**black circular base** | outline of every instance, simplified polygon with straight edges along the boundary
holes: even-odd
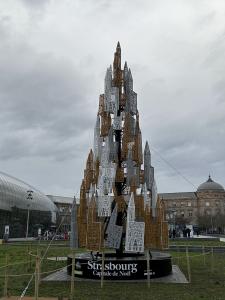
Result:
[[[145,254],[135,254],[125,253],[121,256],[117,257],[115,253],[105,253],[104,264],[104,280],[132,280],[147,279],[147,260]],[[102,256],[100,252],[98,255],[91,255],[91,253],[84,252],[86,253],[80,253],[75,256],[75,268],[74,272],[75,276],[88,279],[101,279],[102,271]],[[172,267],[171,256],[166,253],[155,251],[151,251],[150,264],[150,277],[153,278],[161,277],[169,275],[172,271]],[[69,255],[67,259],[67,273],[71,276],[72,264],[72,255]]]

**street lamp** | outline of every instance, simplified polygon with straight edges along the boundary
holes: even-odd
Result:
[[[213,224],[213,220],[212,211],[211,213],[211,217],[210,215],[211,221],[211,232],[213,235],[213,228],[214,230]]]
[[[28,237],[29,225],[30,209],[30,203],[28,203],[27,208],[28,206],[27,219],[26,234],[26,240]],[[27,200],[28,200],[32,201],[33,197],[33,192],[32,190],[28,190],[27,193]]]
[[[173,209],[171,211],[173,214],[173,229],[176,229],[176,221],[175,223],[176,219],[175,221],[176,215],[176,211],[177,210]]]

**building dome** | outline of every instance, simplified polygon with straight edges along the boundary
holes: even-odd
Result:
[[[50,229],[56,221],[57,208],[51,199],[32,186],[14,177],[1,172],[0,173],[0,238],[4,237],[7,228],[9,237],[14,238],[29,236],[37,236],[39,228],[44,231]]]
[[[199,186],[197,190],[198,192],[207,191],[223,191],[224,193],[224,189],[222,185],[213,181],[210,175],[209,176],[208,180],[200,185]]]
[[[44,211],[48,211],[52,213],[57,211],[57,209],[53,202],[45,195],[38,190],[32,186],[14,177],[0,171],[0,209],[3,209],[9,211],[15,206],[21,209],[27,209],[28,204],[31,210]],[[27,198],[27,190],[33,190],[32,201]]]

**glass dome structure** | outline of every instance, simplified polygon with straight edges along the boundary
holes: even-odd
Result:
[[[56,222],[56,216],[57,208],[53,202],[45,195],[36,189],[32,186],[16,178],[2,172],[0,172],[0,239],[4,234],[5,230],[5,226],[9,225],[9,237],[25,237],[26,231],[27,220],[28,210],[30,215],[29,222],[29,235],[37,235],[38,228],[47,229]],[[28,197],[28,191],[32,191],[32,197]]]

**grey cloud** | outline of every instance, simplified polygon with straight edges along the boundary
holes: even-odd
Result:
[[[24,3],[26,6],[35,8],[46,5],[46,4],[50,2],[50,0],[18,0],[22,2],[20,3]]]
[[[77,189],[80,183],[87,153],[92,144],[93,130],[98,103],[98,94],[103,91],[104,70],[112,62],[114,42],[121,41],[123,61],[127,59],[133,74],[135,90],[138,94],[138,105],[140,113],[140,123],[143,134],[143,142],[147,139],[166,161],[197,185],[206,179],[208,172],[215,174],[214,179],[224,184],[224,140],[225,94],[224,85],[225,53],[223,17],[225,5],[218,5],[210,1],[156,1],[90,1],[38,1],[18,0],[22,5],[26,19],[24,23],[9,13],[0,19],[0,103],[1,107],[0,122],[1,129],[0,146],[0,157],[3,170],[28,181],[49,193],[71,191]],[[152,150],[159,191],[187,191],[194,188]],[[10,17],[15,18],[11,24]]]
[[[222,81],[222,79],[215,83],[214,85],[214,89],[218,103],[219,105],[221,102],[225,102],[225,77]]]
[[[88,89],[91,88],[91,84],[87,85],[84,83],[89,82],[89,75],[84,74],[65,59],[61,58],[56,58],[50,54],[42,54],[36,52],[26,44],[10,44],[8,40],[0,49],[0,93],[1,117],[2,129],[7,132],[7,136],[2,136],[0,140],[0,157],[4,159],[9,159],[13,157],[38,156],[46,155],[56,159],[56,160],[67,159],[80,151],[79,146],[82,141],[86,130],[92,130],[95,112],[89,104],[88,96]]]

